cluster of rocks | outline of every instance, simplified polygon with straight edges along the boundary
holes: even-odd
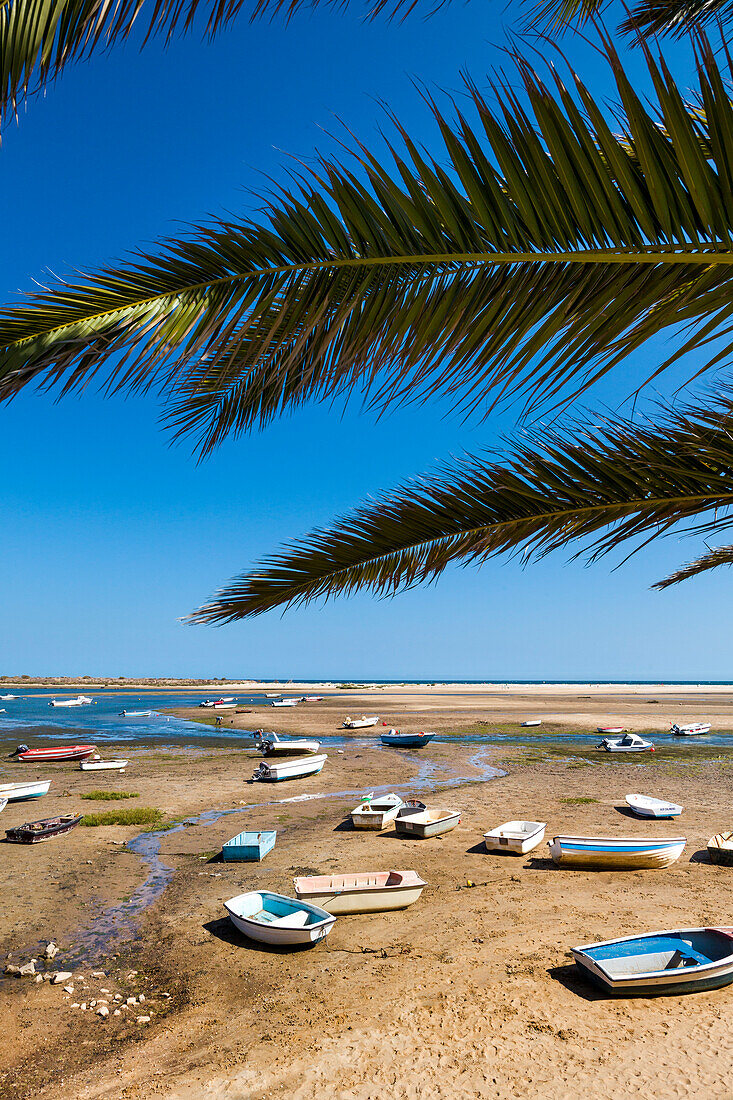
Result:
[[[84,974],[61,970],[40,972],[35,969],[38,959],[34,958],[22,965],[7,964],[4,969],[5,975],[21,978],[32,978],[38,985],[44,982],[62,986],[66,1002],[70,1008],[85,1012],[91,1012],[103,1020],[113,1017],[135,1018],[136,1025],[144,1026],[152,1021],[156,1001],[148,999],[142,991],[133,996],[128,996],[123,992],[102,986],[95,993]],[[101,970],[92,970],[89,977],[91,982],[109,981],[108,974]],[[52,960],[58,952],[58,947],[50,941],[44,951],[43,960]],[[126,983],[135,982],[139,971],[128,971],[122,980]],[[163,992],[158,995],[164,1002],[171,999],[171,993]],[[77,997],[87,995],[85,1000],[71,1000],[75,993]]]

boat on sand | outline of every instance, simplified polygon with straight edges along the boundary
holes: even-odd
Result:
[[[357,829],[382,830],[395,819],[399,810],[403,805],[403,799],[393,792],[376,798],[371,795],[365,796],[360,804],[351,813],[352,826]]]
[[[403,909],[417,901],[426,884],[413,870],[384,871],[300,877],[293,880],[297,897],[319,906],[333,914],[361,913]]]
[[[296,754],[300,753],[311,754],[318,753],[321,744],[319,740],[300,738],[287,738],[281,737],[274,731],[266,733],[262,730],[254,732],[253,737],[257,738],[255,747],[266,756],[281,754]]]
[[[707,846],[707,850],[710,858],[713,863],[723,865],[733,866],[733,832],[719,833],[709,839]]]
[[[708,734],[711,728],[711,723],[691,723],[682,725],[674,724],[669,728],[673,734],[679,736],[692,736]]]
[[[223,903],[232,922],[238,930],[251,939],[265,943],[279,945],[296,945],[313,944],[324,938],[331,930],[337,918],[315,905],[268,891],[246,892]]]
[[[47,840],[66,834],[81,822],[83,815],[66,814],[62,816],[30,822],[6,830],[6,839],[15,842],[29,844],[36,843]]]
[[[653,743],[642,738],[638,734],[627,733],[620,737],[605,737],[596,747],[607,752],[624,752],[628,753],[649,752],[655,751]]]
[[[80,761],[80,770],[85,771],[124,770],[129,764],[129,759],[119,759],[107,760],[97,759],[97,760]]]
[[[369,728],[376,725],[379,720],[379,716],[375,715],[369,716],[363,715],[359,718],[355,718],[347,717],[342,724],[342,728],[351,729]]]
[[[686,837],[664,838],[556,836],[549,844],[551,857],[557,865],[599,870],[662,869],[669,867],[679,858],[686,844]]]
[[[547,823],[532,821],[509,821],[483,835],[486,851],[506,851],[518,854],[525,854],[539,845],[544,838]]]
[[[309,775],[318,774],[322,769],[327,759],[327,754],[320,754],[301,759],[277,761],[262,761],[252,776],[253,780],[272,781],[279,781],[304,777]]]
[[[417,748],[422,747],[430,742],[436,735],[432,732],[428,733],[422,732],[415,734],[404,734],[394,729],[390,729],[388,733],[380,734],[380,742],[386,746],[408,748]]]
[[[444,834],[455,828],[460,822],[460,811],[449,809],[430,810],[426,808],[420,809],[403,808],[399,810],[395,820],[395,828],[398,834],[424,839]]]
[[[48,792],[51,781],[45,781],[22,783],[13,783],[0,785],[0,797],[5,798],[8,802],[29,800],[35,798],[43,796]]]
[[[624,799],[634,813],[641,817],[663,819],[672,818],[681,815],[683,807],[679,805],[659,799],[638,794],[627,794]]]
[[[709,927],[671,930],[621,938],[572,948],[572,953],[577,966],[591,981],[605,992],[617,996],[645,996],[678,994],[716,989],[733,982],[733,927]]]
[[[19,745],[12,755],[22,762],[27,763],[40,763],[69,761],[89,759],[96,751],[96,746],[91,745],[58,746],[52,747],[31,749],[25,745]]]

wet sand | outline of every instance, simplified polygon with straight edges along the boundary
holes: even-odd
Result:
[[[53,776],[52,792],[39,802],[12,805],[1,815],[3,829],[37,815],[141,805],[163,809],[168,823],[219,809],[233,814],[160,833],[160,858],[171,875],[157,901],[135,912],[136,895],[150,868],[122,845],[145,831],[137,827],[78,828],[60,841],[34,846],[3,845],[0,866],[0,950],[20,965],[52,938],[63,948],[51,968],[72,970],[74,991],[17,978],[0,981],[0,1004],[6,1039],[0,1051],[0,1096],[57,1100],[161,1096],[186,1100],[287,1096],[296,1098],[463,1097],[729,1097],[733,1043],[728,1025],[732,988],[694,996],[616,1001],[602,998],[577,976],[566,953],[571,945],[639,930],[731,922],[733,871],[708,864],[704,848],[710,834],[733,827],[728,758],[712,762],[692,752],[640,767],[638,759],[587,761],[568,756],[539,761],[532,746],[433,744],[418,753],[377,748],[371,732],[352,736],[341,755],[332,744],[323,774],[288,784],[248,784],[258,758],[251,749],[217,740],[182,746],[124,746],[132,762],[127,773],[82,773],[69,765],[3,767],[4,778]],[[225,921],[224,898],[260,886],[288,893],[295,873],[413,867],[429,883],[420,900],[407,911],[340,918],[326,941],[309,951],[283,953],[250,944]],[[482,832],[512,817],[546,820],[548,838],[558,832],[688,836],[683,858],[668,871],[575,873],[553,867],[544,846],[524,857],[489,855],[481,847]],[[351,830],[345,822],[358,794],[382,785],[414,792],[432,805],[460,808],[461,825],[443,838],[421,842]],[[405,729],[458,725],[517,720],[523,700],[509,708],[505,699],[431,711],[433,699],[364,699],[363,709]],[[256,708],[265,727],[327,736],[357,704],[339,699],[288,710]],[[216,858],[222,842],[245,827],[278,829],[277,845],[262,864],[224,864]],[[684,803],[679,821],[643,823],[624,812],[623,796],[634,789]],[[534,699],[581,726],[580,713],[599,723],[609,699],[565,701]],[[71,1004],[141,994],[144,1003],[104,1020]],[[94,788],[140,792],[136,800],[93,803],[79,797]],[[117,936],[95,943],[104,912],[119,906]],[[619,698],[609,720],[626,704],[643,718],[654,703]],[[712,718],[710,701],[694,701],[683,716]],[[488,764],[508,773],[487,779]],[[253,715],[235,715],[245,729]]]

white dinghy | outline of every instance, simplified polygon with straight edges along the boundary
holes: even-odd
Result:
[[[400,809],[403,805],[403,799],[393,792],[376,798],[370,795],[365,796],[362,802],[351,813],[351,820],[354,828],[379,831],[395,820]]]
[[[532,821],[509,821],[483,835],[486,851],[507,851],[519,854],[525,854],[539,845],[544,838],[547,823]]]
[[[277,761],[262,761],[252,776],[253,780],[272,781],[279,781],[305,777],[311,775],[320,773],[327,759],[327,754],[322,754],[300,759]]]
[[[542,724],[541,719],[529,719],[531,720],[526,720],[521,723],[521,726],[526,728],[529,727],[538,727]]]
[[[261,730],[256,732],[252,735],[257,738],[256,747],[263,755],[268,756],[279,754],[295,754],[299,753],[312,754],[318,753],[321,742],[315,739],[287,738],[282,738],[275,731],[265,733]]]
[[[351,717],[347,717],[342,724],[342,728],[353,729],[367,728],[375,726],[379,720],[379,716],[375,715],[369,716],[363,715],[359,718],[352,719]]]
[[[125,759],[105,760],[98,760],[80,761],[80,770],[84,771],[123,770],[128,766],[129,760]]]
[[[313,944],[326,937],[335,923],[336,918],[318,906],[268,891],[246,892],[223,903],[231,920],[237,929],[249,938],[264,943],[279,945],[296,945]]]
[[[641,817],[663,819],[676,817],[682,813],[683,807],[670,802],[638,794],[627,794],[624,799],[634,813]]]
[[[385,871],[302,877],[293,879],[296,894],[299,899],[304,899],[335,914],[376,912],[403,909],[418,900],[426,884],[413,870]]]
[[[51,781],[39,781],[41,782],[19,783],[15,783],[0,785],[0,797],[4,798],[9,802],[27,800],[43,796],[48,792]]]
[[[557,865],[599,870],[663,869],[669,867],[679,858],[686,844],[686,837],[666,838],[555,836],[548,846],[553,860]]]
[[[403,807],[398,812],[394,822],[397,834],[423,839],[441,835],[454,829],[460,822],[461,811],[450,809],[431,810],[427,808]]]
[[[644,739],[637,734],[627,733],[620,737],[604,737],[602,741],[597,745],[597,748],[609,752],[624,752],[628,753],[649,752],[655,751],[653,743]]]
[[[695,736],[709,733],[711,727],[711,723],[692,723],[683,725],[675,724],[670,727],[672,734],[679,736]]]

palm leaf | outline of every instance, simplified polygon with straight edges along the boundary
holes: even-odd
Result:
[[[613,121],[572,73],[574,94],[555,76],[552,88],[517,57],[529,112],[506,83],[495,86],[502,108],[495,112],[473,86],[467,88],[477,116],[473,124],[460,112],[452,124],[432,105],[443,143],[439,157],[428,158],[398,128],[403,148],[388,144],[391,170],[361,146],[350,169],[328,159],[268,200],[260,220],[215,223],[120,266],[52,286],[0,312],[0,398],[10,398],[31,382],[73,391],[95,377],[108,390],[162,389],[173,428],[205,452],[228,433],[246,430],[312,398],[344,399],[356,389],[377,408],[442,392],[466,411],[487,412],[495,401],[531,394],[531,402],[568,399],[617,365],[651,336],[667,330],[675,337],[672,352],[657,374],[684,353],[718,339],[711,363],[733,347],[733,109],[713,54],[706,45],[700,51],[697,89],[704,112],[689,110],[665,65],[646,58],[658,100],[655,109],[642,104],[616,55],[608,54],[625,114]]]
[[[501,553],[520,554],[527,560],[579,541],[591,561],[630,541],[647,543],[685,520],[696,534],[733,527],[733,399],[683,414],[661,411],[644,426],[625,420],[600,422],[592,431],[583,423],[572,423],[564,430],[538,430],[524,434],[499,461],[495,456],[468,459],[410,483],[294,543],[230,583],[191,617],[197,623],[222,623],[338,594],[366,590],[385,596],[438,578],[450,563],[479,564]]]
[[[627,17],[621,22],[619,30],[637,39],[666,34],[679,38],[685,37],[713,24],[720,26],[728,23],[733,13],[733,0],[641,0],[632,9],[627,8]],[[596,19],[609,8],[608,0],[539,0],[539,3],[530,3],[525,21],[526,29],[535,30],[542,29],[547,33],[552,33],[571,25],[579,28]]]
[[[725,565],[733,565],[733,546],[710,549],[706,554],[682,567],[666,578],[654,584],[654,588],[661,590],[698,575],[703,572]]]

